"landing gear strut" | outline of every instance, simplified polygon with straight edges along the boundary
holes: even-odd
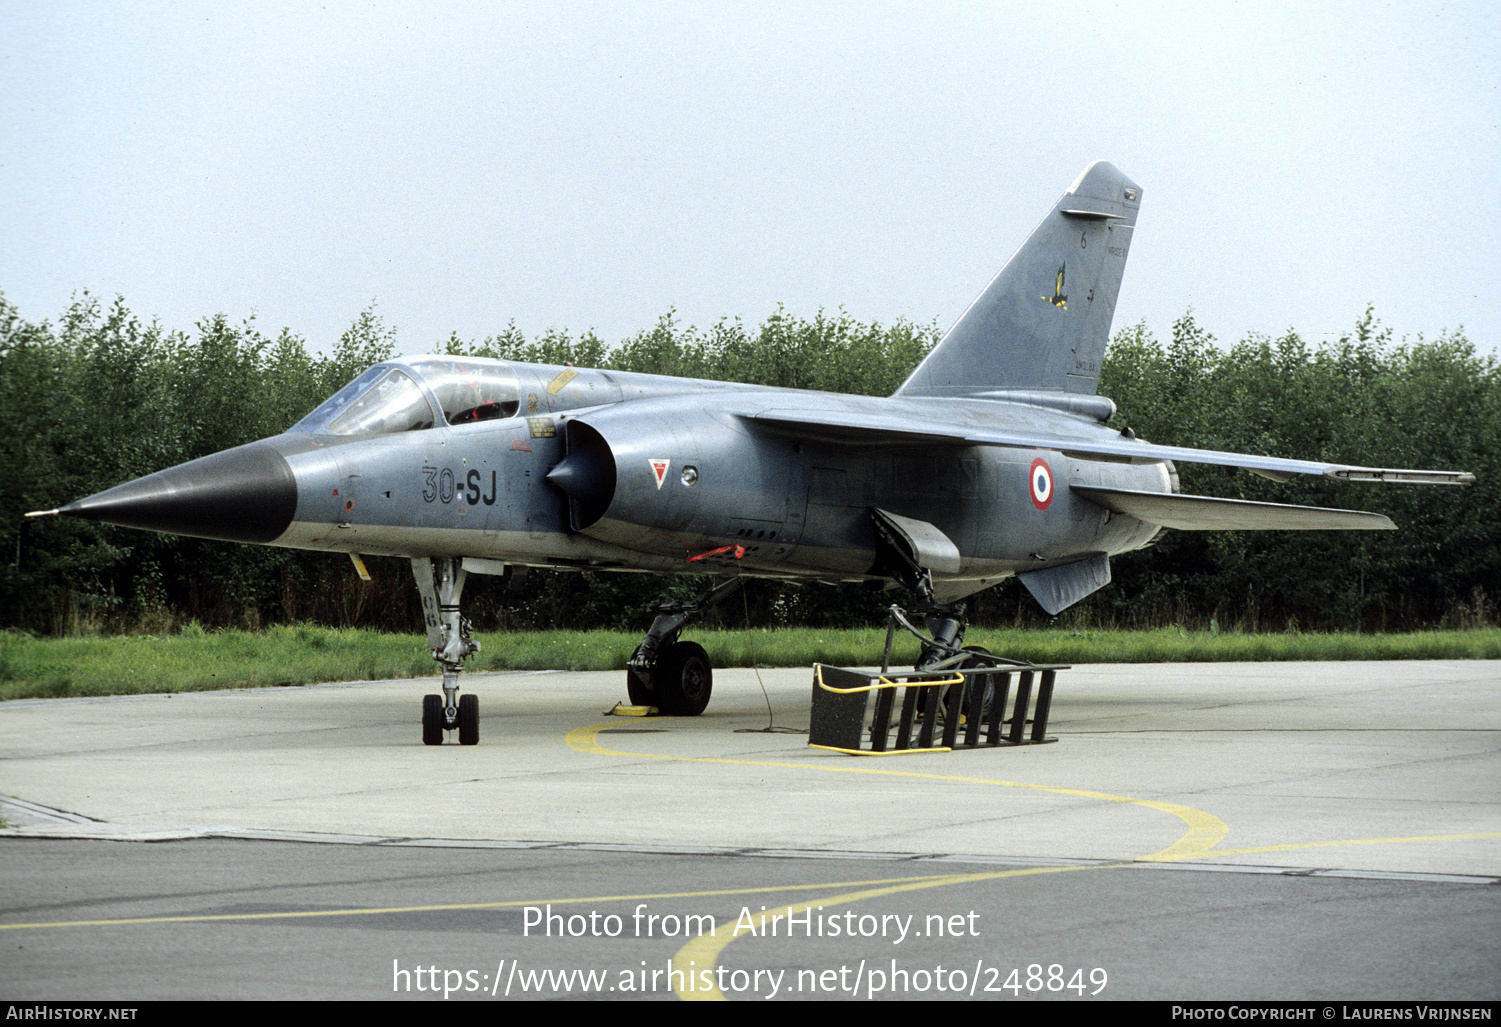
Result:
[[[950,604],[942,604],[929,601],[919,603],[912,612],[923,617],[932,641],[924,640],[914,670],[940,669],[963,651],[966,604],[962,602]]]
[[[428,639],[434,659],[443,667],[443,695],[430,694],[424,697],[422,722],[424,745],[442,745],[444,731],[458,730],[460,745],[477,745],[479,735],[477,695],[458,696],[462,659],[480,651],[480,645],[470,637],[468,621],[460,614],[460,600],[466,576],[460,557],[413,558],[411,562],[422,603]]]
[[[893,632],[898,622],[923,643],[914,669],[918,671],[987,665],[979,657],[989,657],[988,651],[978,648],[964,649],[963,644],[967,606],[964,602],[944,603],[936,602],[931,569],[926,565],[913,532],[938,556],[943,556],[941,548],[933,544],[932,536],[936,536],[952,550],[952,544],[931,526],[877,510],[871,516],[877,540],[877,566],[907,590],[915,598],[910,612],[924,620],[929,634],[925,636],[893,605],[882,667],[883,673],[888,669]]]
[[[696,599],[662,602],[653,607],[654,621],[641,645],[637,647],[627,667],[627,689],[631,704],[639,706],[656,706],[662,714],[678,716],[697,716],[705,710],[710,700],[712,688],[712,666],[703,648],[696,643],[678,641],[679,632],[689,622],[735,593],[741,585],[740,577],[714,578],[709,589]]]

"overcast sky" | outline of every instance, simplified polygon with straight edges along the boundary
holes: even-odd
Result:
[[[1501,6],[1493,3],[742,3],[190,3],[0,0],[0,290],[28,321],[56,320],[76,292],[123,296],[136,315],[178,330],[219,312],[273,334],[286,325],[322,350],[370,303],[397,331],[403,352],[426,352],[451,333],[477,340],[513,322],[530,336],[555,327],[619,342],[675,308],[681,322],[707,326],[726,316],[757,325],[780,304],[801,317],[843,306],[856,319],[950,325],[1089,161],[1107,158],[1143,187],[1144,199],[1114,327],[1143,321],[1161,338],[1186,310],[1222,341],[1295,329],[1314,341],[1348,332],[1369,304],[1399,338],[1460,328],[1485,353],[1501,344],[1498,244],[1489,236],[1501,215]]]

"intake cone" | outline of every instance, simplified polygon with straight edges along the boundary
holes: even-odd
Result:
[[[608,445],[598,432],[575,420],[568,427],[571,452],[546,475],[546,479],[570,498],[570,524],[575,531],[583,531],[601,518],[613,500],[616,484],[616,463]]]

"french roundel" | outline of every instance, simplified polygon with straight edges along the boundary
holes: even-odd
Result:
[[[1035,507],[1040,510],[1046,510],[1052,501],[1054,490],[1053,476],[1050,467],[1043,458],[1035,458],[1031,465],[1029,475],[1029,482],[1031,499]]]

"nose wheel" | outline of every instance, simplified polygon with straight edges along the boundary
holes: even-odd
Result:
[[[442,695],[430,694],[424,697],[422,721],[422,738],[425,745],[439,745],[443,743],[445,731],[457,730],[459,745],[476,745],[479,739],[478,696],[471,694],[460,696],[455,718],[451,722],[447,717]]]

